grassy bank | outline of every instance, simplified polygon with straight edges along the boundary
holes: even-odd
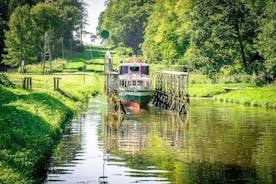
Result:
[[[257,106],[267,108],[272,108],[276,109],[276,86],[274,85],[267,85],[269,86],[261,87],[256,87],[248,89],[236,90],[230,91],[230,92],[214,96],[214,99],[219,100],[224,102],[228,102],[246,105],[253,106]]]
[[[74,102],[64,97],[60,94],[56,92],[51,92],[47,93],[43,92],[28,92],[21,89],[13,89],[0,86],[0,112],[0,148],[0,183],[30,183],[34,179],[33,176],[38,176],[37,173],[46,166],[46,160],[50,155],[54,146],[60,138],[65,122],[72,118],[77,107]]]
[[[17,74],[9,74],[9,79],[21,86],[21,77],[31,76],[33,81],[33,90],[29,92],[18,87],[12,88],[5,87],[0,85],[0,164],[0,183],[31,183],[41,179],[39,173],[46,173],[42,171],[47,165],[47,161],[61,136],[65,123],[69,121],[74,116],[75,112],[79,111],[91,95],[95,95],[102,92],[102,77],[94,73],[86,74],[85,79],[83,74],[74,73],[76,74],[70,74],[49,75],[45,76],[41,75],[26,75],[22,76]],[[53,90],[53,77],[61,77],[60,88],[63,92],[58,92]]]
[[[190,76],[189,92],[190,96],[195,97],[211,97],[216,100],[227,102],[240,104],[252,106],[256,106],[268,108],[276,108],[276,84],[265,85],[261,87],[254,85],[254,83],[246,80],[243,82],[230,82],[226,80],[222,80],[222,79],[218,82],[214,82],[202,75],[195,73],[191,73]]]
[[[90,96],[99,94],[103,92],[103,76],[99,75],[103,70],[103,61],[102,57],[104,50],[98,51],[94,49],[93,53],[94,57],[92,60],[90,53],[86,52],[77,55],[73,53],[69,58],[54,62],[54,72],[63,72],[50,75],[41,75],[41,65],[31,65],[27,66],[27,70],[28,74],[10,73],[7,74],[9,80],[15,84],[14,88],[5,86],[0,84],[0,183],[35,183],[44,178],[48,162],[53,150],[60,139],[65,125],[86,103]],[[22,89],[22,79],[25,77],[32,77],[32,91],[30,92]],[[60,77],[59,87],[60,91],[54,91],[54,77]],[[83,70],[84,63],[87,68],[85,74]],[[46,74],[48,67],[46,64]]]
[[[9,78],[19,86],[21,85],[21,78],[28,76],[32,77],[33,83],[33,91],[29,92],[18,87],[14,88],[8,88],[0,85],[0,149],[0,183],[30,183],[34,180],[40,179],[38,174],[47,164],[47,159],[51,154],[53,149],[57,143],[61,136],[65,123],[71,119],[76,111],[80,110],[81,106],[87,101],[88,97],[102,92],[102,77],[93,73],[86,74],[85,79],[83,74],[74,73],[76,74],[70,74],[49,75],[45,76],[39,75],[27,75],[9,74]],[[53,77],[61,77],[60,88],[64,93],[61,93],[53,90]],[[39,178],[34,178],[35,175]]]

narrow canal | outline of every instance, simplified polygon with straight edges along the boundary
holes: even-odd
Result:
[[[72,124],[66,128],[66,132],[61,142],[58,146],[52,158],[52,162],[45,183],[110,183],[114,184],[133,183],[260,183],[276,183],[276,111],[257,108],[246,107],[234,104],[221,103],[210,100],[192,100],[188,115],[181,116],[171,113],[150,108],[139,115],[124,115],[119,116],[108,112],[106,103],[98,96],[90,101],[88,109],[80,118],[73,120]]]

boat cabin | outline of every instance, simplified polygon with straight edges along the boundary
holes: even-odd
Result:
[[[145,63],[142,59],[138,58],[127,58],[124,62],[119,65],[119,75],[120,87],[126,88],[129,87],[133,87],[137,86],[144,87],[150,87],[149,68],[149,64]]]
[[[145,63],[124,63],[119,66],[119,74],[121,75],[134,74],[149,75],[149,65]]]

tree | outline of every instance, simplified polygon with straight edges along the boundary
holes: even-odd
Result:
[[[36,62],[38,57],[39,50],[38,43],[39,45],[38,37],[34,36],[34,23],[32,17],[30,13],[30,5],[23,5],[25,6],[17,7],[11,16],[8,24],[9,30],[5,32],[5,46],[6,46],[5,50],[7,54],[4,54],[4,58],[3,63],[8,65],[15,66],[19,66],[20,62],[24,60],[26,64]]]
[[[252,15],[245,3],[239,0],[228,1],[226,0],[207,0],[203,1],[195,0],[194,13],[193,20],[194,18],[193,32],[194,44],[196,51],[197,57],[202,59],[193,65],[203,68],[206,74],[212,75],[220,71],[220,67],[227,65],[231,66],[235,65],[236,69],[241,69],[247,72],[252,72],[251,52],[255,52],[253,45],[258,32],[258,23],[255,21],[256,17]]]
[[[0,65],[1,67],[2,55],[3,53],[4,55],[4,30],[5,30],[9,27],[7,26],[8,16],[8,4],[6,0],[0,0],[0,13],[1,11],[0,18]]]
[[[50,4],[43,3],[39,3],[31,9],[31,13],[33,17],[35,25],[35,30],[36,36],[38,36],[43,44],[43,47],[41,43],[40,47],[42,49],[42,53],[43,71],[43,73],[45,68],[46,56],[47,58],[50,63],[50,72],[52,71],[52,67],[51,62],[53,57],[52,53],[54,43],[53,42],[59,38],[61,33],[60,26],[61,21],[60,18],[60,13],[58,9],[54,6]]]
[[[131,47],[136,53],[139,52],[141,43],[144,41],[143,36],[144,28],[146,24],[149,15],[152,9],[152,5],[156,2],[152,0],[132,0],[128,1],[120,0],[111,0],[106,2],[107,6],[106,10],[100,15],[98,27],[97,29],[99,34],[103,30],[108,30],[110,33],[109,43],[114,46],[118,46],[122,44],[126,47]]]
[[[265,61],[264,65],[266,76],[266,80],[271,81],[275,81],[276,79],[276,2],[272,0],[269,0],[266,4],[265,9],[260,19],[260,32],[258,36],[256,47],[263,57],[264,57]]]
[[[169,0],[158,0],[155,4],[152,12],[149,18],[148,23],[145,29],[144,42],[142,45],[143,54],[146,59],[152,62],[156,61],[160,61],[168,63],[180,62],[177,60],[183,58],[190,45],[191,25],[191,21],[189,17],[191,9],[191,0],[179,0],[175,1]]]

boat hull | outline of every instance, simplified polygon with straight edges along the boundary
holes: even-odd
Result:
[[[140,91],[132,91],[126,90],[128,91],[122,91],[119,93],[119,97],[121,102],[127,109],[128,110],[136,112],[139,112],[140,109],[146,109],[148,104],[151,100],[153,96],[153,92],[152,90]]]

